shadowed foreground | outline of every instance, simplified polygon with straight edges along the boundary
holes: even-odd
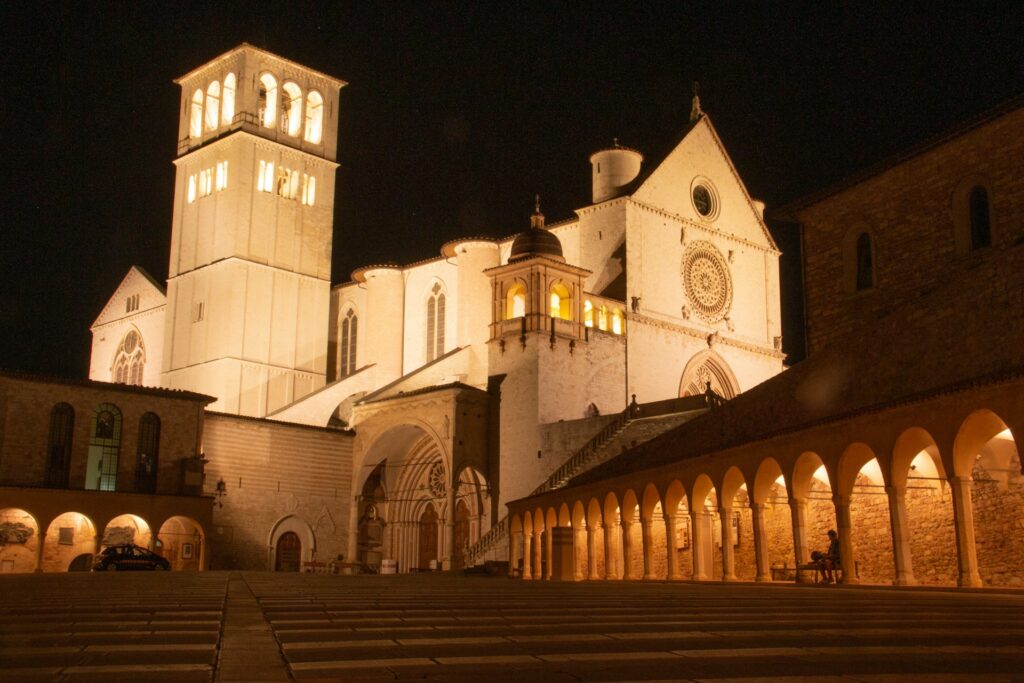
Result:
[[[818,587],[642,583],[541,583],[441,575],[367,577],[211,572],[203,574],[92,574],[0,576],[0,669],[10,681],[145,681],[430,680],[442,681],[713,680],[765,677],[816,680],[872,681],[1017,680],[1024,669],[1024,595],[986,592],[969,593]]]

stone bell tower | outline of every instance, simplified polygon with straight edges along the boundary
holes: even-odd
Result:
[[[263,416],[325,384],[339,97],[341,81],[245,43],[176,80],[182,89],[168,286],[162,378],[163,385],[217,396],[214,410],[253,416]]]

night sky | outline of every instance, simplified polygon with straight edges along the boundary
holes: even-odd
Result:
[[[89,327],[132,263],[164,281],[167,271],[180,90],[171,81],[244,40],[344,80],[339,138],[333,279],[341,283],[356,266],[383,261],[409,262],[435,256],[441,243],[461,235],[508,235],[525,229],[536,192],[551,223],[590,203],[589,153],[618,140],[645,153],[647,165],[659,161],[687,124],[693,80],[700,80],[703,109],[710,115],[751,195],[777,208],[1024,92],[1024,2],[973,3],[951,10],[942,3],[885,3],[877,10],[860,3],[675,3],[634,8],[631,3],[519,4],[465,3],[331,4],[329,9],[279,2],[237,5],[170,3],[162,10],[89,3],[90,10],[50,3],[6,3],[1,14],[6,194],[0,205],[0,367],[53,375],[86,376],[90,343]],[[785,350],[800,356],[799,238],[790,228],[774,227],[784,257]]]

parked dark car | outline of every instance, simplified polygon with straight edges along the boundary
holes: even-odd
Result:
[[[93,571],[102,571],[155,570],[161,571],[170,570],[170,564],[168,560],[144,548],[131,544],[122,544],[108,547],[99,554],[93,565]]]

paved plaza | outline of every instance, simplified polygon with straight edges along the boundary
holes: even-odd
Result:
[[[329,681],[425,680],[434,681],[728,680],[762,678],[798,681],[1024,681],[1024,594],[798,586],[771,586],[644,582],[560,584],[442,575],[354,577],[237,572],[16,575],[0,577],[0,679],[6,681]]]

